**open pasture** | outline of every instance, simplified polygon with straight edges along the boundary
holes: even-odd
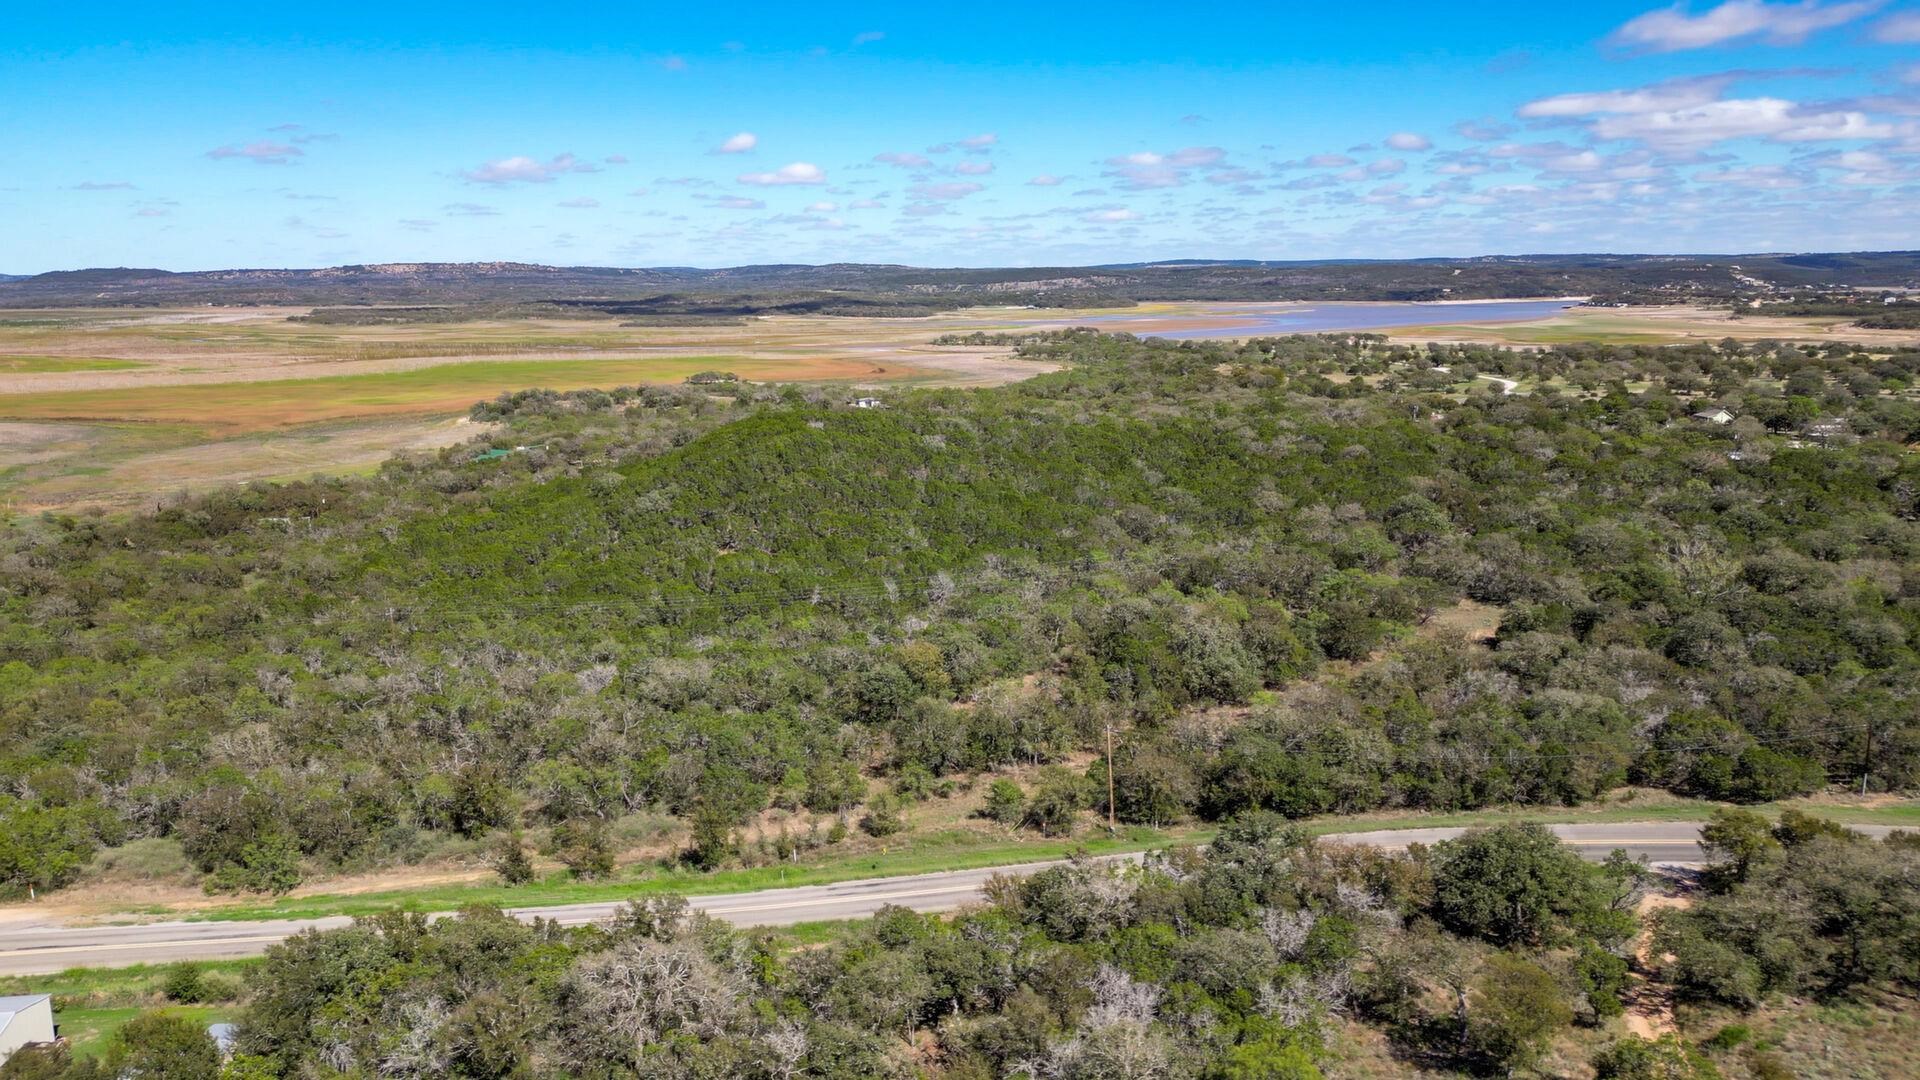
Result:
[[[755,381],[821,381],[883,378],[889,372],[863,361],[824,359],[786,362],[732,357],[667,356],[594,359],[467,361],[390,372],[207,383],[175,383],[0,395],[0,419],[71,421],[130,421],[202,425],[218,433],[239,434],[343,419],[457,412],[502,392],[538,386],[559,390],[680,381],[698,371],[721,368]]]
[[[626,327],[615,319],[510,319],[395,326],[325,325],[293,321],[304,308],[159,310],[104,309],[15,312],[0,320],[0,501],[13,510],[140,505],[150,497],[229,483],[371,468],[396,451],[437,448],[472,437],[481,429],[452,422],[474,403],[510,390],[677,383],[693,372],[718,368],[760,382],[990,384],[1028,377],[1045,366],[1011,359],[1007,349],[942,349],[926,343],[960,324],[953,320],[770,318],[713,327]],[[991,325],[975,317],[965,327]]]
[[[0,355],[0,374],[43,374],[94,371],[110,371],[135,369],[141,366],[138,362],[120,359],[74,356],[19,355]]]

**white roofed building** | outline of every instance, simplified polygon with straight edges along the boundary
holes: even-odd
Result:
[[[57,1037],[50,995],[0,996],[0,1062],[4,1062],[16,1051],[29,1044],[55,1042]]]

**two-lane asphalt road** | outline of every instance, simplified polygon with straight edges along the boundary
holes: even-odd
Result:
[[[133,925],[75,925],[27,920],[0,920],[0,975],[42,974],[74,967],[112,967],[190,959],[215,959],[258,955],[275,943],[307,929],[325,929],[351,925],[350,917],[240,922],[158,922]],[[927,912],[948,911],[980,898],[983,885],[995,874],[1028,874],[1052,863],[1031,864],[689,898],[693,907],[741,926],[779,926],[803,922],[866,917],[889,903]],[[1702,858],[1695,822],[1554,825],[1549,827],[1587,858],[1599,860],[1618,847],[1657,864],[1693,864]],[[1401,849],[1412,843],[1431,843],[1461,835],[1465,828],[1390,830],[1330,835],[1325,841]],[[584,925],[610,916],[624,900],[511,910],[516,917],[554,919],[565,925]],[[1886,827],[1860,826],[1858,830],[1875,836],[1889,831]]]

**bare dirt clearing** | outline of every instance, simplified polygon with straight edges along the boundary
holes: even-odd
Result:
[[[371,470],[396,453],[434,451],[485,434],[492,426],[468,423],[462,418],[444,418],[430,421],[317,424],[270,434],[198,443],[174,448],[120,453],[105,464],[55,476],[32,487],[32,501],[42,506],[131,505],[158,494],[167,496],[256,481],[304,479],[314,474]],[[14,425],[0,424],[0,431]]]
[[[1652,954],[1653,915],[1661,910],[1689,908],[1692,902],[1688,897],[1666,893],[1651,893],[1641,899],[1636,911],[1643,928],[1634,941],[1634,960],[1625,999],[1625,1024],[1632,1034],[1651,1040],[1676,1030],[1672,987],[1667,984],[1650,980],[1648,973],[1658,966],[1661,959]]]

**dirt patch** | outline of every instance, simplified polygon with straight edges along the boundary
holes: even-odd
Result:
[[[1450,607],[1440,610],[1419,626],[1418,633],[1420,637],[1431,638],[1462,637],[1473,642],[1484,642],[1494,638],[1504,615],[1504,608],[1464,599]]]
[[[1648,893],[1635,909],[1643,928],[1634,941],[1634,961],[1629,976],[1629,984],[1624,996],[1626,1028],[1633,1034],[1651,1041],[1676,1030],[1674,1015],[1674,998],[1670,987],[1651,978],[1651,972],[1671,957],[1655,957],[1652,952],[1652,916],[1660,910],[1689,908],[1692,902],[1690,898],[1672,893]]]
[[[239,438],[147,449],[116,439],[113,429],[80,425],[34,425],[39,427],[70,429],[81,434],[46,443],[32,453],[11,454],[0,446],[0,464],[35,464],[43,468],[15,483],[6,494],[16,508],[32,510],[127,506],[145,502],[153,493],[175,494],[261,480],[304,479],[314,474],[373,469],[398,452],[431,452],[486,434],[491,427],[460,418],[301,427]],[[19,425],[0,424],[0,432]]]

